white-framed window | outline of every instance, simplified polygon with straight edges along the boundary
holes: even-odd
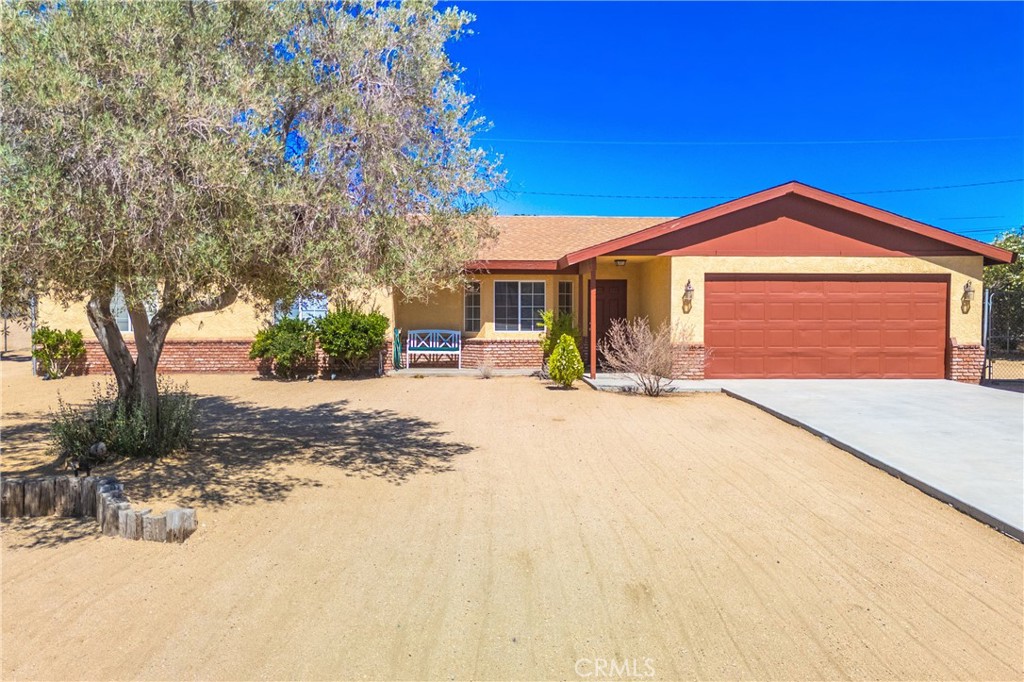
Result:
[[[127,308],[124,294],[120,288],[116,286],[115,291],[110,303],[110,310],[113,317],[118,328],[121,332],[133,332],[134,330]],[[156,313],[157,309],[155,300],[149,300],[144,302],[144,308],[148,316],[152,317]]]
[[[481,328],[481,286],[479,281],[471,281],[466,284],[464,295],[464,331],[469,332],[479,332]]]
[[[574,308],[573,281],[560,281],[557,283],[558,289],[557,311],[559,315],[572,315]]]
[[[537,324],[541,319],[540,314],[545,308],[545,281],[494,281],[494,310],[495,330],[500,331],[515,331],[526,332],[538,330]]]
[[[110,306],[110,310],[119,330],[123,332],[132,332],[133,328],[130,317],[127,310],[125,298],[121,290],[117,288],[111,300]]]
[[[327,315],[329,307],[328,296],[318,293],[314,293],[307,296],[297,298],[286,312],[281,301],[275,308],[275,321],[286,317],[291,318],[296,318],[308,321],[315,321]]]

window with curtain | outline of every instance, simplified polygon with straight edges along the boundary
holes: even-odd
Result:
[[[537,323],[541,320],[540,313],[545,309],[545,283],[541,281],[496,281],[495,286],[495,328],[499,331],[538,331]]]

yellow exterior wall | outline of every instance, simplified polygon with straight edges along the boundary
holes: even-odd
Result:
[[[642,299],[637,314],[647,317],[652,327],[656,329],[663,324],[671,323],[671,302],[669,294],[671,287],[671,259],[666,257],[659,257],[642,264],[639,283],[642,293]]]
[[[259,329],[268,321],[270,315],[262,314],[252,305],[240,301],[223,310],[209,313],[201,313],[182,318],[174,324],[168,336],[172,340],[251,340]],[[38,306],[37,325],[60,329],[70,329],[82,331],[86,339],[94,338],[86,315],[84,299],[80,304],[65,307],[48,298],[40,298]]]
[[[788,274],[936,274],[950,275],[950,335],[961,344],[979,344],[981,340],[983,258],[979,256],[895,257],[752,257],[706,256],[648,257],[626,257],[626,266],[614,266],[614,257],[598,258],[597,279],[625,279],[627,283],[627,316],[645,316],[655,325],[669,320],[679,337],[683,328],[689,329],[694,342],[703,343],[704,313],[704,280],[707,273]],[[380,290],[349,298],[366,309],[376,308],[404,330],[430,328],[463,330],[463,291],[438,291],[426,301],[407,300]],[[199,314],[178,320],[168,338],[179,340],[249,340],[270,318],[251,304],[240,301],[222,311]],[[564,280],[573,282],[574,311],[579,303],[579,281],[577,275],[521,275],[481,274],[473,278],[481,283],[481,332],[466,336],[490,339],[514,339],[537,338],[541,332],[499,332],[494,329],[494,282],[498,280],[545,281],[547,309],[557,307],[557,281]],[[65,308],[50,299],[42,298],[38,308],[38,324],[56,328],[81,330],[88,339],[92,336],[85,313],[85,303]],[[968,280],[977,292],[969,313],[962,313],[959,298]],[[688,279],[696,289],[690,313],[682,313],[682,294]],[[583,310],[577,311],[579,328],[586,334],[588,280],[583,278]]]
[[[271,322],[271,314],[267,311],[261,311],[251,303],[239,301],[220,311],[191,315],[177,320],[167,337],[172,340],[252,340],[259,329]],[[65,307],[50,298],[40,298],[38,305],[37,324],[57,329],[70,329],[82,331],[87,340],[94,338],[86,315],[84,299],[80,304]],[[388,317],[393,326],[394,316],[394,302],[392,296],[385,289],[362,293],[349,298],[352,302],[364,309],[376,309]]]
[[[693,341],[703,343],[704,319],[704,283],[706,274],[744,273],[749,274],[931,274],[950,275],[949,334],[961,345],[980,344],[982,327],[983,256],[891,257],[740,257],[715,256],[680,256],[671,258],[671,311],[674,328],[684,326],[692,330]],[[970,311],[966,314],[961,311],[961,297],[964,286],[970,280],[976,293]],[[692,308],[688,314],[684,314],[682,308],[682,295],[688,279],[695,289]]]
[[[543,281],[545,285],[545,308],[553,309],[557,308],[557,281],[569,281],[573,283],[573,309],[578,308],[579,288],[577,275],[522,274],[477,274],[470,278],[481,283],[481,330],[476,333],[464,333],[465,338],[498,339],[538,339],[541,333],[540,329],[520,332],[498,331],[494,329],[494,282],[499,281]],[[464,300],[462,291],[441,290],[433,294],[426,300],[406,300],[397,295],[395,302],[395,317],[397,325],[405,331],[417,329],[441,329],[464,330]]]

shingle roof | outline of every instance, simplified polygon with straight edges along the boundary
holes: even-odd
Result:
[[[478,257],[481,260],[556,260],[570,253],[662,223],[673,218],[645,217],[529,216],[495,216],[491,223],[499,230],[499,238],[483,247]]]
[[[681,217],[662,218],[654,217],[518,216],[497,216],[491,220],[499,233],[498,239],[481,248],[475,266],[486,267],[517,265],[527,269],[563,269],[584,261],[725,215],[790,194],[796,195],[832,206],[975,253],[985,256],[985,264],[1010,263],[1017,257],[1012,252],[879,209],[794,181],[765,190]]]

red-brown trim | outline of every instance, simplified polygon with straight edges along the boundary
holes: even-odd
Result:
[[[1017,258],[1014,252],[996,247],[845,198],[835,194],[793,181],[647,228],[636,232],[567,254],[557,261],[560,268],[568,267],[586,260],[609,254],[654,238],[769,201],[789,194],[793,194],[817,201],[884,223],[984,256],[986,264],[1011,263]]]
[[[950,275],[940,273],[936,274],[930,273],[886,274],[836,273],[825,273],[821,274],[811,273],[705,273],[705,281],[759,281],[770,280],[793,281],[913,281],[950,282]]]

